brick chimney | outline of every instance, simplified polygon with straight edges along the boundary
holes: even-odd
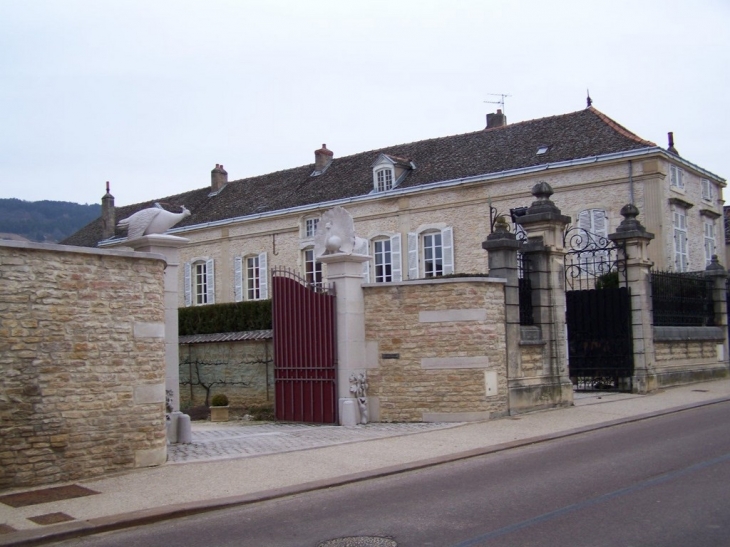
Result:
[[[326,144],[322,144],[322,148],[314,152],[315,156],[315,171],[322,172],[329,164],[333,158],[333,152],[327,149]]]
[[[106,193],[102,198],[101,202],[102,212],[101,216],[102,226],[102,238],[107,239],[115,235],[115,205],[114,198],[110,193],[110,184],[107,180],[106,185]]]
[[[211,172],[211,190],[214,194],[218,192],[228,183],[228,175],[224,168],[222,164],[216,164],[214,169]]]
[[[678,156],[680,155],[676,148],[674,147],[674,143],[673,132],[668,132],[668,146],[667,150],[671,153]]]
[[[507,123],[506,116],[503,114],[501,109],[498,109],[496,113],[488,113],[486,117],[487,121],[487,129],[505,126]]]

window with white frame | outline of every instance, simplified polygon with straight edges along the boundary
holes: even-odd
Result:
[[[374,270],[374,281],[377,283],[392,282],[392,262],[391,241],[388,239],[373,240]]]
[[[712,202],[714,198],[713,184],[707,179],[701,179],[702,199],[709,202]]]
[[[309,218],[305,220],[305,237],[307,238],[314,237],[316,232],[317,227],[319,222],[319,218]]]
[[[686,209],[678,205],[673,205],[674,258],[675,271],[681,272],[688,271],[689,262],[687,244],[687,220]]]
[[[716,254],[715,247],[715,223],[714,219],[708,218],[703,218],[704,230],[704,241],[705,261],[705,265],[708,266],[712,263],[712,256]]]
[[[305,275],[305,279],[308,285],[314,287],[318,287],[323,283],[322,264],[315,259],[314,250],[313,248],[308,248],[303,251]]]
[[[211,259],[198,259],[185,263],[184,270],[184,297],[186,306],[211,304],[215,303],[214,268],[214,261]]]
[[[376,191],[381,192],[389,190],[393,188],[393,167],[385,167],[379,169],[375,172],[376,180]]]
[[[453,273],[454,269],[453,236],[453,230],[450,226],[439,230],[434,229],[426,230],[420,233],[408,233],[408,257],[409,279],[416,279],[422,277],[436,277]]]
[[[267,258],[266,252],[244,258],[240,257],[235,257],[234,262],[234,299],[238,302],[244,300],[262,300],[268,298],[268,281]]]
[[[670,187],[681,190],[685,189],[684,178],[684,171],[680,168],[676,166],[670,164]]]

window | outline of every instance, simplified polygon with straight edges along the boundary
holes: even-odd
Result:
[[[707,179],[701,179],[702,191],[702,199],[706,201],[713,201],[714,197],[713,186],[711,182]]]
[[[212,259],[197,259],[193,261],[186,263],[184,269],[184,297],[186,306],[211,304],[215,303],[214,270],[214,263]]]
[[[322,263],[316,261],[314,254],[314,249],[312,248],[304,250],[305,277],[307,284],[313,287],[320,287],[323,281],[322,268]]]
[[[433,229],[425,231],[420,234],[414,233],[408,233],[408,257],[409,279],[416,279],[420,277],[436,277],[453,273],[454,269],[453,250],[453,231],[451,226],[440,230]]]
[[[715,220],[708,218],[703,219],[704,229],[704,241],[705,261],[705,265],[709,266],[712,261],[712,256],[716,254],[715,247]]]
[[[239,257],[235,257],[234,262],[234,298],[236,302],[242,301],[245,297],[246,300],[262,300],[268,298],[268,281],[267,258],[266,252],[244,258]]]
[[[319,218],[310,218],[305,220],[305,237],[309,238],[314,237],[319,222]]]
[[[608,234],[608,224],[606,211],[601,209],[589,209],[578,212],[578,226],[582,229],[588,232],[593,236],[596,236],[606,238]]]
[[[670,187],[673,188],[683,190],[685,186],[684,185],[684,174],[683,170],[671,164],[670,169]]]
[[[688,266],[687,233],[686,210],[675,204],[673,211],[674,250],[675,271],[683,272],[688,270]]]
[[[392,282],[392,261],[391,244],[390,240],[377,240],[373,242],[374,244],[375,283]]]
[[[376,171],[376,191],[381,192],[389,190],[393,188],[393,172],[392,168],[383,168]]]

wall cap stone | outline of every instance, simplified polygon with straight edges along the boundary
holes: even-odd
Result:
[[[157,253],[145,253],[129,251],[83,247],[55,244],[28,242],[9,240],[0,240],[0,248],[5,247],[27,250],[56,252],[103,256],[156,260],[166,262],[164,255]]]
[[[724,340],[724,327],[711,327],[654,326],[654,337],[655,341],[681,341]]]
[[[495,277],[459,277],[457,278],[448,278],[444,279],[434,278],[411,280],[402,282],[380,283],[367,283],[362,285],[362,287],[372,288],[376,287],[385,288],[405,286],[405,287],[417,285],[439,284],[452,283],[474,283],[472,282],[506,284],[508,279]]]

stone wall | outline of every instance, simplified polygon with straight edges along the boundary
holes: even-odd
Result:
[[[0,488],[34,485],[85,478],[119,470],[164,463],[166,459],[165,411],[165,367],[163,283],[165,263],[160,255],[89,249],[52,245],[0,241],[0,448]]]
[[[200,383],[208,385],[215,383],[210,389],[210,396],[220,393],[227,395],[232,411],[244,412],[252,407],[272,405],[274,400],[273,345],[271,338],[264,340],[242,340],[230,342],[215,342],[197,343],[193,341],[183,343],[187,337],[181,337],[180,352],[180,403],[182,408],[205,405],[206,390]]]
[[[507,394],[504,283],[491,278],[454,278],[381,285],[364,285],[366,342],[370,348],[376,345],[377,361],[368,371],[369,394],[379,409],[379,420],[385,422],[460,421],[486,419],[507,414]]]
[[[653,327],[655,363],[651,370],[657,387],[664,387],[728,377],[727,357],[724,348],[724,338],[726,327]]]

